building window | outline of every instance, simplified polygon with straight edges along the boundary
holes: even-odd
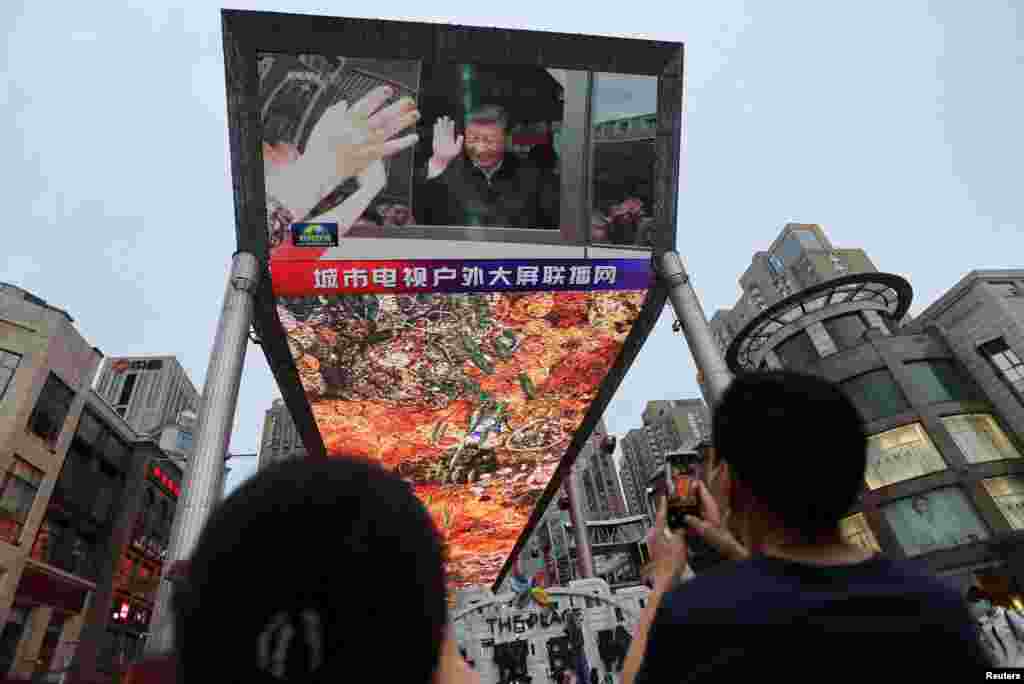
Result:
[[[12,544],[18,544],[26,520],[32,508],[37,493],[45,473],[25,461],[15,456],[4,478],[2,493],[0,497],[0,539]]]
[[[946,469],[947,466],[921,424],[913,423],[869,437],[865,481],[869,488],[873,490]]]
[[[50,373],[37,403],[30,418],[29,427],[32,432],[46,441],[51,449],[55,447],[72,402],[74,394],[72,390],[54,374]]]
[[[861,513],[857,513],[840,520],[840,532],[844,540],[848,543],[853,544],[872,551],[881,552],[880,546],[867,521],[866,517]]]
[[[844,261],[836,254],[830,255],[830,260],[837,274],[843,275],[848,272],[848,268]]]
[[[0,402],[3,399],[11,381],[20,363],[21,355],[4,349],[0,349]]]
[[[943,417],[942,422],[953,438],[969,463],[981,463],[1022,457],[990,414],[972,414]]]
[[[95,580],[98,547],[94,538],[80,533],[73,527],[62,521],[51,519],[49,513],[39,528],[30,556],[34,559],[61,569],[89,580]]]
[[[1024,296],[1024,294],[1017,282],[1011,281],[992,281],[987,284],[999,295],[1005,297],[1017,297]]]
[[[1024,401],[1024,364],[1018,354],[1011,349],[1002,337],[979,346],[979,353],[987,359],[994,369],[996,373],[1009,387],[1015,393],[1019,400]]]
[[[865,334],[868,328],[858,314],[854,313],[833,318],[824,321],[824,326],[839,349],[844,350],[858,346],[863,342]]]
[[[780,344],[773,350],[786,368],[796,370],[819,361],[819,354],[814,344],[804,331],[790,337]]]
[[[583,481],[585,494],[589,511],[593,512],[597,512],[598,508],[593,481],[589,471],[583,473]]]
[[[882,509],[898,541],[909,557],[985,540],[989,534],[963,492],[957,488],[937,489],[920,495],[899,500],[886,506]]]
[[[1024,477],[1017,475],[991,478],[983,480],[982,484],[1008,522],[1012,529],[1024,529]]]
[[[909,404],[887,368],[863,374],[841,383],[841,387],[857,408],[865,423],[899,414],[910,409]]]
[[[121,406],[126,405],[129,403],[138,375],[139,374],[128,374],[120,392],[119,398],[115,405]]]
[[[819,250],[824,248],[813,232],[805,229],[800,230],[792,230],[781,244],[778,251],[778,255],[785,264],[793,264],[799,257],[805,249],[812,249]]]
[[[919,361],[906,363],[906,368],[910,376],[910,380],[922,397],[925,403],[934,403],[977,399],[977,395],[973,388],[960,372],[954,362],[947,360],[933,359],[935,360]]]

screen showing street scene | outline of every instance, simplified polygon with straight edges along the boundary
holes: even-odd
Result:
[[[531,66],[500,66],[263,53],[258,57],[267,211],[272,223],[270,249],[292,242],[292,225],[314,223],[329,226],[330,237],[379,237],[410,226],[461,227],[468,239],[490,239],[478,229],[519,229],[532,231],[515,239],[528,242],[541,230],[561,241],[644,245],[651,221],[657,77],[597,73],[590,82],[585,73]],[[585,145],[587,121],[566,122],[565,105],[567,86],[594,100],[592,139],[595,165],[589,237],[585,227],[563,225],[562,208],[573,200],[563,188],[577,188],[589,172],[582,167],[571,170],[580,176],[565,183],[562,160],[568,147]]]
[[[474,261],[449,259],[390,261],[297,261],[276,263],[273,274],[279,317],[329,456],[374,459],[406,479],[427,506],[447,541],[451,588],[494,582],[620,352],[643,306],[651,279],[649,259],[585,260],[533,259]]]
[[[592,190],[594,214],[591,230],[591,242],[621,245],[649,246],[652,242],[655,161],[656,157],[655,143],[657,127],[657,98],[658,78],[651,76],[604,73],[594,73],[593,78],[592,113]]]

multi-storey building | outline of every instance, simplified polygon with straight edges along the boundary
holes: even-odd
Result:
[[[1024,434],[1024,269],[973,271],[919,315],[906,329],[918,333],[932,331],[943,339],[1017,433]]]
[[[140,357],[119,357],[104,360],[96,382],[96,390],[132,428],[137,433],[143,435],[154,434],[166,426],[178,422],[183,412],[194,414],[198,411],[200,396],[184,369],[175,356],[144,356]]]
[[[598,425],[579,454],[573,476],[577,482],[579,491],[583,492],[583,510],[587,520],[604,520],[622,517],[626,510],[613,457],[615,442],[615,437],[608,435],[603,419]]]
[[[292,458],[305,458],[307,453],[295,424],[283,400],[275,399],[271,407],[266,413],[262,431],[258,459],[258,469],[262,469],[273,463]]]
[[[173,517],[173,501],[180,487],[180,470],[170,463],[160,481],[170,502],[170,510],[154,501],[150,507],[144,498],[150,464],[167,459],[153,438],[141,438],[90,386],[103,357],[81,337],[68,313],[13,285],[0,285],[0,469],[3,473],[0,506],[0,676],[25,679],[44,673],[63,670],[73,661],[81,676],[113,675],[118,661],[111,646],[125,630],[143,631],[148,620],[146,594],[139,588],[118,587],[114,578],[131,543],[139,513],[159,512],[167,521]],[[149,575],[160,573],[158,553],[147,566]]]
[[[627,515],[640,515],[646,513],[646,471],[641,460],[634,447],[634,440],[623,438],[619,440],[618,448],[621,449],[621,458],[619,462],[619,475],[623,490]]]
[[[709,434],[710,414],[703,400],[698,399],[686,400],[658,400],[648,402],[642,415],[643,424],[653,429],[651,433],[655,440],[655,450],[661,454],[682,449],[690,449]]]
[[[1024,599],[1024,516],[1020,516],[1024,465],[1020,407],[1012,403],[1015,360],[1004,348],[1019,356],[1020,341],[991,343],[1012,337],[1013,326],[1006,313],[1017,308],[999,299],[987,283],[998,279],[975,273],[905,330],[899,327],[911,302],[911,284],[897,275],[869,272],[842,276],[813,284],[763,309],[732,338],[725,357],[732,372],[782,368],[817,374],[840,384],[861,411],[870,438],[867,469],[860,499],[841,526],[847,539],[897,558],[914,558],[962,588],[971,583],[985,587],[1007,604]],[[969,313],[970,296],[983,303]]]
[[[780,301],[805,289],[838,277],[855,274],[878,272],[864,250],[835,248],[819,224],[787,224],[767,252],[755,252],[751,265],[738,280],[743,292],[733,309],[716,311],[710,322],[712,332],[724,353],[737,333],[762,312]]]

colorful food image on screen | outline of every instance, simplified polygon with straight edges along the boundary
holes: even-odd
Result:
[[[402,270],[414,272],[418,265],[402,261],[394,293],[374,287],[372,277],[353,280],[345,270],[325,276],[326,262],[277,265],[293,271],[275,273],[279,317],[329,456],[372,458],[407,479],[427,506],[447,540],[450,588],[494,582],[623,346],[648,294],[645,286],[613,290],[642,280],[628,277],[630,267],[647,277],[645,260],[621,264],[617,281],[597,290],[567,285],[555,290],[488,291],[488,278],[482,287],[455,287],[453,292],[414,291],[417,281],[403,281]],[[431,277],[439,270],[465,271],[468,266],[433,261],[421,290],[436,285]],[[296,295],[296,269],[327,294]],[[363,293],[337,293],[347,283]]]

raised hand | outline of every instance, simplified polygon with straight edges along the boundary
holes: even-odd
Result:
[[[455,125],[453,120],[448,117],[441,117],[434,123],[433,138],[433,155],[431,161],[440,167],[444,168],[461,153],[463,145],[463,135],[455,136]]]
[[[667,525],[667,499],[662,498],[658,508],[655,525],[648,533],[646,540],[652,564],[655,583],[662,586],[669,586],[687,564],[688,556],[688,548],[682,535],[671,532]]]
[[[336,177],[330,179],[331,184],[336,185],[360,174],[373,162],[389,157],[415,144],[419,139],[415,133],[394,140],[390,139],[399,132],[415,124],[419,117],[415,102],[409,98],[404,98],[382,110],[381,108],[394,91],[390,86],[380,86],[350,107],[343,101],[329,108],[317,123],[306,146],[306,156],[332,155]]]
[[[410,134],[397,139],[391,139],[401,131],[415,124],[421,118],[415,103],[411,98],[403,98],[384,109],[380,109],[393,92],[390,87],[383,86],[372,91],[348,110],[347,119],[352,133],[337,140],[335,149],[338,175],[342,181],[361,174],[374,162],[390,157],[415,144],[419,139],[417,134]]]
[[[390,86],[380,86],[350,107],[344,100],[329,108],[315,125],[301,157],[283,166],[274,162],[287,161],[288,155],[279,151],[266,152],[268,191],[296,217],[304,217],[327,195],[348,179],[358,176],[362,188],[369,181],[381,188],[382,160],[414,145],[419,137],[414,133],[393,139],[400,132],[415,124],[420,116],[414,101],[404,98],[389,106],[383,105],[395,92]]]

